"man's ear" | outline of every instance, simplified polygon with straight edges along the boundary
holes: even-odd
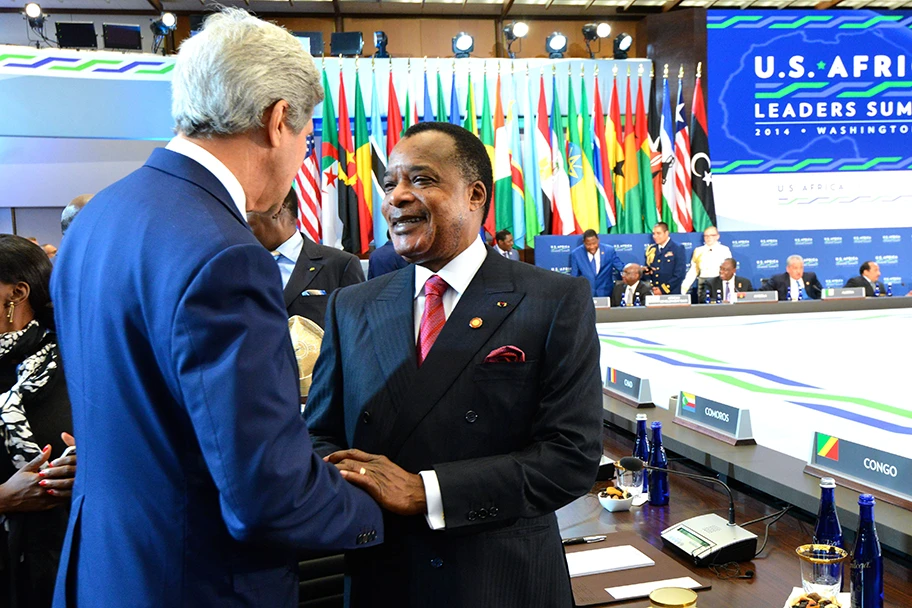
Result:
[[[287,118],[289,107],[288,101],[283,100],[279,100],[264,111],[263,122],[266,129],[266,138],[269,144],[273,147],[280,147],[282,136],[286,136],[291,132],[287,122]]]
[[[483,208],[488,199],[488,194],[484,185],[481,181],[476,181],[469,185],[469,195],[470,209],[473,213],[479,209]]]

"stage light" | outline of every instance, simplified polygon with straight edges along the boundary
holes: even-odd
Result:
[[[512,50],[512,44],[518,39],[524,38],[528,33],[529,29],[527,24],[521,21],[517,22],[514,21],[504,27],[504,33],[507,44],[507,51],[508,55],[511,59],[515,59],[515,54]]]
[[[559,32],[554,32],[546,38],[546,49],[549,53],[549,58],[554,59],[558,59],[563,58],[563,54],[567,51],[568,43],[567,37]]]
[[[176,17],[173,13],[165,12],[161,14],[159,19],[152,21],[150,28],[155,36],[165,36],[174,30],[176,26]]]
[[[375,58],[389,58],[390,56],[387,50],[388,38],[384,31],[374,31],[374,44],[376,48]]]
[[[43,28],[46,17],[41,8],[37,3],[30,3],[25,5],[25,15],[26,15],[29,27],[33,29],[39,29]]]
[[[598,50],[601,51],[601,38],[607,37],[610,33],[611,29],[609,24],[604,22],[599,23],[588,23],[583,26],[582,31],[586,46],[590,59],[595,59],[595,54],[590,46],[591,42],[598,40],[599,44]]]
[[[616,60],[623,60],[628,58],[628,50],[631,48],[633,39],[628,33],[621,33],[614,39],[613,52],[613,58]]]
[[[452,48],[455,58],[468,58],[470,53],[474,50],[474,38],[466,32],[461,32],[452,38]]]

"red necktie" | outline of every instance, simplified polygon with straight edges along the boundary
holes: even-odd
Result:
[[[420,325],[418,340],[418,350],[417,355],[419,368],[422,365],[446,321],[442,298],[449,286],[444,280],[437,275],[433,275],[425,282],[425,306]]]

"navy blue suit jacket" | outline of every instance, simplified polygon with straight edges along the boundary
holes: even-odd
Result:
[[[583,244],[571,251],[571,276],[581,276],[587,279],[590,284],[592,297],[610,297],[616,280],[619,280],[624,266],[612,247],[600,244],[599,248],[600,260],[599,273],[595,275],[590,264],[587,252]]]
[[[391,241],[387,241],[384,245],[376,249],[369,257],[368,275],[367,279],[372,279],[407,266],[408,262],[396,253]]]
[[[143,167],[96,195],[69,230],[51,283],[59,338],[67,372],[79,458],[68,531],[61,558],[54,605],[86,608],[118,606],[297,607],[296,553],[298,549],[346,549],[382,541],[381,515],[378,506],[314,454],[299,407],[298,372],[291,345],[277,264],[255,238],[222,184],[199,164],[180,154],[159,148]]]
[[[572,606],[568,574],[554,511],[592,488],[601,454],[601,389],[594,307],[585,281],[507,260],[491,251],[452,312],[421,367],[417,367],[414,325],[415,266],[334,292],[327,308],[326,329],[305,414],[319,453],[350,447],[385,455],[411,473],[434,469],[440,483],[446,530],[432,531],[423,516],[399,517],[387,513],[385,544],[348,555],[352,607],[521,608],[556,608]],[[502,346],[513,346],[525,352],[524,362],[486,362],[487,355]]]

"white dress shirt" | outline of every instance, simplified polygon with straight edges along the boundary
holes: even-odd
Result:
[[[600,263],[601,251],[597,250],[594,254],[587,251],[587,254],[590,262],[594,261],[595,265],[595,274],[598,275],[600,268]]]
[[[441,277],[449,286],[441,299],[447,320],[485,260],[488,253],[480,235],[471,245],[436,273],[424,267],[420,265],[415,265],[414,330],[415,341],[417,342],[426,298],[424,291],[426,281],[435,274]],[[445,528],[445,521],[440,486],[434,470],[420,472],[425,489],[428,513],[426,518],[431,529],[438,530]]]
[[[726,246],[720,243],[717,243],[711,246],[704,245],[696,248],[693,253],[690,267],[682,283],[681,293],[686,295],[697,278],[707,279],[719,276],[719,267],[724,260],[732,257],[731,250]]]
[[[295,230],[291,237],[283,243],[272,253],[278,264],[282,279],[283,290],[288,283],[301,252],[303,248],[303,238],[300,232]]]
[[[800,293],[800,291],[804,286],[803,279],[794,279],[789,276],[790,282],[790,293],[791,301],[798,301]],[[807,293],[805,290],[805,294]]]
[[[187,139],[180,137],[175,137],[167,144],[166,149],[183,155],[197,162],[210,172],[226,189],[241,214],[242,219],[246,222],[246,195],[241,184],[234,175],[224,164],[208,151]]]

